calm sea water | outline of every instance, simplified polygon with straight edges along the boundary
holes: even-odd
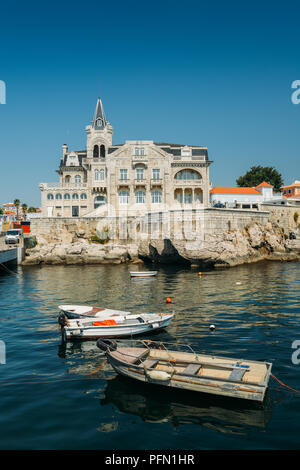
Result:
[[[153,335],[153,339],[187,343],[204,353],[272,362],[274,375],[291,387],[300,390],[300,366],[292,363],[292,342],[300,337],[300,322],[299,311],[300,263],[280,263],[271,262],[239,267],[224,271],[209,271],[198,277],[197,270],[182,268],[159,268],[158,277],[148,279],[130,279],[131,266],[60,266],[15,268],[16,274],[2,273],[0,277],[0,339],[6,344],[6,365],[0,363],[0,449],[236,449],[296,449],[300,447],[300,394],[284,388],[271,378],[270,386],[263,405],[149,386],[118,376],[107,364],[93,341],[63,344],[57,322],[58,305],[62,303],[85,303],[139,312],[175,310],[177,319],[166,331]],[[164,300],[170,296],[173,302],[169,306]],[[213,333],[209,328],[212,323],[217,327]]]

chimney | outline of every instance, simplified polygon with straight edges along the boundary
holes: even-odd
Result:
[[[68,146],[65,144],[64,143],[62,147],[63,155],[64,156],[67,154],[68,150]]]

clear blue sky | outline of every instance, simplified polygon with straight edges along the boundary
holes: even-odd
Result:
[[[300,106],[291,103],[291,82],[300,78],[299,18],[300,6],[295,2],[242,2],[173,1],[79,2],[66,0],[48,2],[11,0],[0,5],[0,79],[7,83],[7,103],[0,106],[0,147],[1,167],[0,203],[9,202],[17,197],[29,205],[40,206],[38,183],[56,181],[62,143],[67,143],[71,150],[85,149],[85,127],[92,119],[97,97],[100,93],[107,117],[114,128],[114,143],[122,143],[128,139],[142,139],[207,146],[212,161],[211,178],[213,185],[236,185],[235,180],[253,165],[274,166],[282,173],[285,184],[300,178],[299,155]]]

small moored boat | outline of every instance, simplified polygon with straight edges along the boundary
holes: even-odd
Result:
[[[272,364],[265,362],[242,360],[201,354],[196,352],[189,346],[185,346],[185,351],[180,350],[179,344],[172,345],[172,349],[168,349],[164,343],[143,340],[135,343],[129,347],[119,344],[115,341],[98,339],[97,346],[106,353],[107,360],[119,374],[148,383],[212,394],[257,401],[262,403],[268,385]]]
[[[131,312],[105,308],[101,307],[97,307],[85,305],[60,305],[58,308],[66,317],[70,319],[91,317],[92,318],[109,318],[111,317],[130,314]]]
[[[60,323],[64,340],[77,339],[87,339],[110,338],[129,337],[158,330],[165,328],[170,324],[174,317],[174,314],[155,313],[143,314],[144,313],[135,315],[133,314],[116,316],[104,319],[98,319],[85,318],[71,319],[60,317]]]
[[[152,277],[156,275],[157,275],[157,271],[149,271],[141,272],[143,271],[138,271],[136,272],[130,272],[130,276],[133,277]]]

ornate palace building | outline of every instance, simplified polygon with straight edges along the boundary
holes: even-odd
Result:
[[[209,206],[209,167],[211,163],[206,147],[152,142],[154,141],[127,141],[119,146],[112,143],[113,128],[106,119],[101,101],[99,97],[92,123],[86,127],[87,141],[86,150],[69,152],[66,143],[62,147],[62,155],[58,172],[60,182],[40,184],[43,217],[93,217],[109,215],[121,216],[130,215],[140,216],[150,212],[158,212],[186,208],[195,209]]]

